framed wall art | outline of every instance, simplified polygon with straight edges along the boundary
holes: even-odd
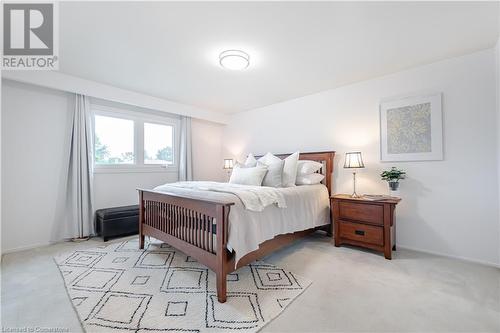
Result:
[[[382,161],[402,161],[443,160],[442,116],[441,93],[435,93],[426,95],[389,100],[381,102],[380,107],[381,160]]]

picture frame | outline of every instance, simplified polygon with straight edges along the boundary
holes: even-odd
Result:
[[[442,111],[442,98],[441,93],[433,93],[418,96],[406,97],[383,101],[380,104],[380,136],[381,162],[408,161],[424,161],[443,160]]]

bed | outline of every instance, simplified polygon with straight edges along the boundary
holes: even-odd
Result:
[[[269,206],[260,212],[245,210],[237,196],[223,191],[207,191],[202,188],[216,185],[211,183],[198,184],[192,188],[178,187],[166,184],[153,190],[138,189],[140,208],[139,231],[139,246],[143,250],[145,236],[150,236],[163,241],[185,253],[206,266],[215,272],[218,302],[226,302],[226,275],[288,244],[317,230],[324,230],[331,234],[331,218],[329,208],[329,197],[332,187],[332,180],[334,152],[301,153],[298,160],[311,160],[319,162],[324,166],[318,171],[326,176],[321,185],[308,185],[279,189],[280,193],[286,198],[287,208]],[[289,154],[275,155],[285,159]]]

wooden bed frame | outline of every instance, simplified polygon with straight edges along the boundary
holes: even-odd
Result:
[[[309,229],[293,233],[279,235],[260,244],[259,249],[245,255],[236,264],[234,253],[230,253],[227,249],[228,229],[228,217],[230,209],[234,202],[202,200],[167,193],[148,190],[138,189],[140,206],[139,233],[139,247],[143,250],[145,235],[150,236],[165,242],[197,260],[215,272],[218,301],[222,303],[226,302],[226,276],[237,269],[265,256],[282,247],[323,227]],[[323,166],[319,172],[325,175],[324,183],[327,187],[330,195],[332,188],[333,160],[335,152],[330,151],[326,152],[300,153],[299,160],[311,160],[321,162]],[[283,159],[290,154],[277,155]],[[330,225],[327,232],[331,233]],[[215,234],[215,243],[213,234]]]

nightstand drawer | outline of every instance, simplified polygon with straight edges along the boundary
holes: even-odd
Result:
[[[383,225],[383,206],[371,204],[342,201],[343,202],[339,202],[339,218],[375,224]]]
[[[339,225],[340,237],[343,238],[357,241],[381,246],[384,245],[383,236],[383,227],[379,227],[343,221],[339,221]]]

